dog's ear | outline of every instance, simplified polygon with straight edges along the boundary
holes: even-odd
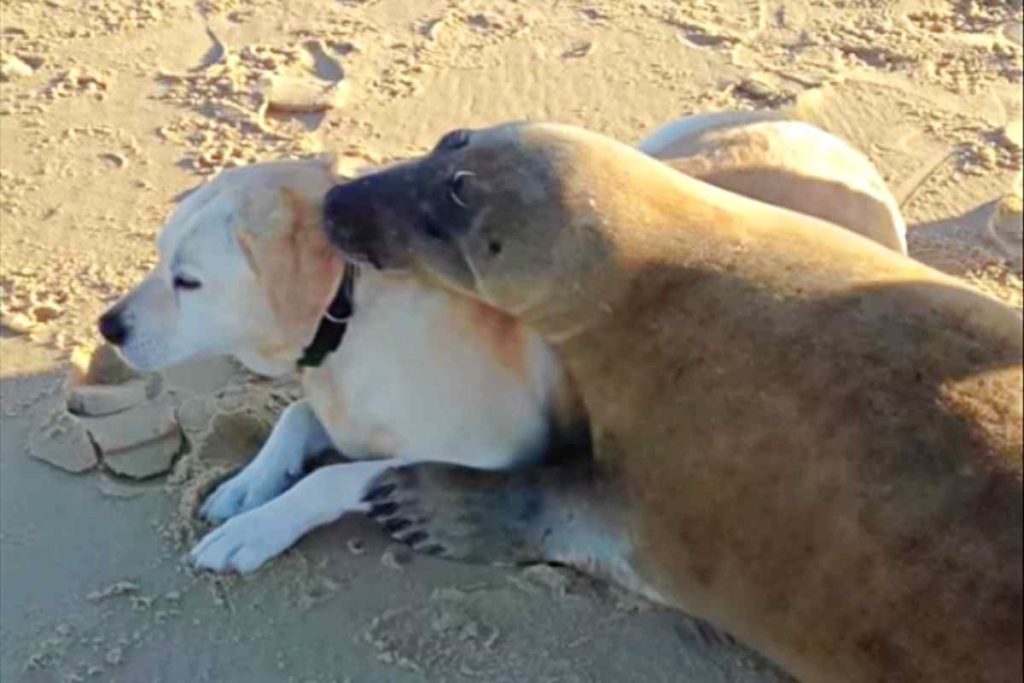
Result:
[[[233,229],[238,244],[265,293],[272,310],[284,329],[304,334],[309,325],[315,325],[330,301],[341,278],[343,263],[339,253],[329,244],[326,232],[322,229],[319,205],[303,194],[287,187],[278,187],[245,196],[237,206]]]
[[[381,170],[379,167],[357,157],[339,154],[335,152],[324,152],[315,158],[315,161],[328,171],[335,180],[351,180]]]
[[[336,151],[324,151],[313,158],[313,161],[322,167],[333,176],[338,175],[338,169],[341,157]]]
[[[294,207],[298,205],[298,198],[288,189],[270,186],[256,189],[246,188],[235,194],[232,202],[234,206],[230,222],[232,230],[238,239],[259,240],[271,240],[288,233],[295,229]]]

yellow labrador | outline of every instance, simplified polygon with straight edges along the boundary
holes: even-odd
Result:
[[[586,448],[588,422],[553,350],[528,328],[481,304],[412,279],[363,268],[357,278],[328,241],[322,222],[322,200],[337,180],[329,160],[264,163],[227,171],[186,197],[167,222],[158,240],[159,261],[153,272],[100,318],[100,332],[136,367],[153,370],[211,354],[231,354],[255,372],[275,376],[300,370],[306,397],[286,408],[257,457],[209,496],[200,512],[206,519],[223,524],[203,538],[190,555],[196,566],[218,571],[250,572],[286,549],[313,528],[367,507],[361,500],[368,485],[386,468],[415,461],[440,461],[487,469],[511,468],[556,449]],[[860,154],[838,139],[804,124],[772,120],[773,114],[727,114],[684,118],[640,144],[642,150],[733,191],[827,218],[899,249],[904,226],[890,194]],[[356,462],[323,466],[291,486],[310,457],[332,446]],[[811,191],[827,185],[830,194]]]

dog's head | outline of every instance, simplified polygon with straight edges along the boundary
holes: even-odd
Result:
[[[150,274],[99,319],[100,333],[119,349],[127,361],[140,369],[155,370],[201,356],[230,353],[253,370],[265,374],[279,374],[293,369],[303,347],[312,339],[321,316],[338,286],[344,265],[336,249],[330,247],[321,224],[322,200],[334,181],[330,160],[314,160],[265,163],[229,170],[187,196],[170,217],[158,239],[159,262]]]

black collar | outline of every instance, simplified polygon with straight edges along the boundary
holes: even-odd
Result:
[[[297,363],[301,367],[319,367],[325,358],[339,347],[347,328],[347,323],[353,312],[353,297],[356,269],[355,265],[345,264],[343,278],[336,293],[327,310],[321,319],[312,342],[303,350],[303,354]]]

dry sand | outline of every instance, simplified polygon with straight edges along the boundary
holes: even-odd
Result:
[[[71,351],[93,340],[95,316],[154,263],[154,236],[175,198],[221,167],[336,149],[353,169],[422,151],[448,129],[529,117],[577,123],[633,142],[672,117],[715,109],[790,106],[866,151],[906,205],[911,254],[1021,307],[1021,0],[737,0],[649,1],[259,0],[0,0],[0,163],[2,242],[0,265],[0,411],[0,679],[7,681],[776,681],[782,677],[759,658],[693,630],[691,622],[560,570],[499,571],[410,557],[361,520],[350,519],[317,532],[264,570],[247,579],[195,576],[178,558],[201,530],[191,515],[200,494],[216,478],[255,452],[279,409],[295,396],[295,384],[256,379],[224,359],[173,370],[144,396],[173,406],[186,446],[170,475],[139,481],[111,473],[115,460],[84,457],[75,419],[61,413]],[[103,388],[76,401],[142,401],[137,387],[113,397]],[[63,470],[31,457],[61,449]],[[160,415],[154,435],[172,440]]]

